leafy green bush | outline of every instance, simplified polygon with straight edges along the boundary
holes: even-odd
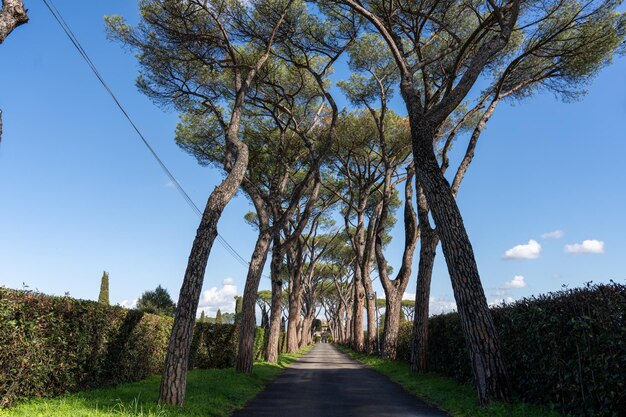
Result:
[[[0,370],[0,385],[1,407],[7,407],[22,397],[48,396],[74,390],[137,380],[161,371],[172,320],[88,301],[77,300],[66,297],[53,297],[29,292],[0,289]]]
[[[254,348],[254,359],[258,361],[264,359],[264,354],[267,341],[268,332],[264,329],[258,326],[255,331]]]
[[[112,307],[94,302],[0,288],[0,408],[8,407],[23,398],[54,396],[61,393],[140,380],[148,376],[161,373],[173,319],[118,307]],[[190,360],[191,365],[201,368],[214,368],[231,366],[235,357],[237,339],[235,326],[200,323],[195,334]],[[254,347],[262,352],[264,335],[260,331],[261,345]]]
[[[194,368],[204,369],[219,368],[225,368],[233,366],[237,347],[237,335],[236,326],[231,324],[197,323],[195,328],[190,359],[190,366]]]
[[[569,415],[602,416],[622,416],[626,407],[626,286],[615,283],[607,285],[588,285],[582,288],[570,289],[521,300],[511,305],[497,307],[491,309],[508,366],[511,380],[516,396],[523,401],[536,403],[551,404],[561,412]],[[471,382],[472,375],[457,313],[432,317],[429,322],[429,367],[431,371],[453,377],[462,382]],[[410,359],[411,326],[403,326],[397,357],[406,360]]]

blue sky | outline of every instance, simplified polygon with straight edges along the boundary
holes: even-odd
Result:
[[[0,47],[0,107],[4,112],[4,132],[0,150],[0,286],[22,289],[23,283],[42,292],[96,300],[103,269],[110,272],[112,304],[132,300],[161,283],[176,299],[198,220],[162,172],[40,1],[27,1],[31,22],[15,31]],[[474,162],[462,186],[458,200],[472,240],[488,299],[519,298],[589,282],[625,281],[626,225],[626,164],[626,59],[622,58],[606,69],[587,87],[589,94],[575,103],[563,103],[546,93],[520,102],[501,104],[483,135]],[[57,5],[98,68],[156,150],[200,208],[222,175],[218,170],[200,167],[174,144],[173,135],[178,117],[157,107],[135,89],[137,65],[132,54],[106,39],[102,17],[118,13],[133,22],[138,18],[135,2],[113,0],[105,2],[61,2]],[[246,269],[216,242],[209,260],[201,305],[211,311],[232,309],[232,296],[243,291]],[[241,194],[227,208],[219,224],[219,231],[244,258],[249,259],[256,233],[241,219],[252,208]],[[439,253],[433,279],[433,308],[449,307],[453,299],[445,264]],[[388,249],[390,261],[398,263],[403,242],[399,233]],[[521,244],[512,254],[533,259],[503,259],[505,252]],[[556,230],[563,232],[560,238],[541,237]],[[334,78],[344,77],[346,68],[339,67]],[[415,293],[415,279],[406,292]],[[566,244],[571,251],[603,253],[567,253]],[[260,287],[270,288],[266,278]],[[465,149],[458,145],[457,156]]]

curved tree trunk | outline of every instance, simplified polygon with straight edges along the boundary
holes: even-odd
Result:
[[[280,243],[276,241],[276,237],[274,237],[271,265],[272,297],[270,311],[270,323],[267,346],[265,354],[266,361],[275,363],[278,359],[279,343],[281,327],[282,282],[280,275],[280,271],[282,264],[282,255],[279,250]]]
[[[225,207],[237,191],[244,177],[248,161],[248,147],[235,137],[230,140],[237,149],[237,158],[228,175],[213,191],[208,199],[191,251],[179,296],[165,361],[163,378],[161,383],[159,401],[162,403],[182,406],[184,402],[186,386],[186,378],[190,351],[198,304],[209,254],[217,234],[217,224]],[[229,134],[236,135],[238,130],[238,120],[235,115],[236,122]]]
[[[259,233],[250,264],[246,280],[242,303],[242,307],[239,334],[239,343],[236,362],[236,369],[238,372],[251,373],[254,361],[254,341],[256,322],[256,301],[258,289],[262,274],[263,268],[267,258],[271,236],[268,225],[260,227]]]
[[[435,156],[433,148],[434,128],[424,125],[420,117],[410,112],[413,144],[413,153],[416,160],[416,170],[438,231],[451,280],[460,319],[469,354],[480,403],[484,404],[491,400],[507,400],[510,396],[510,385],[496,330],[494,325],[481,282],[471,243],[463,223],[462,217],[449,184],[443,175]]]
[[[2,44],[8,35],[17,27],[28,22],[29,20],[28,16],[23,4],[22,0],[2,0],[2,7],[0,11],[0,44]]]

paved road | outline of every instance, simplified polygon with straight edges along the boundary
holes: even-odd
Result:
[[[425,404],[406,392],[398,385],[377,372],[367,368],[339,351],[330,344],[317,343],[314,348],[286,370],[260,394],[248,403],[246,407],[232,415],[238,417],[255,416],[324,417],[329,416],[354,417],[389,417],[393,416],[412,417],[449,417],[446,413]]]

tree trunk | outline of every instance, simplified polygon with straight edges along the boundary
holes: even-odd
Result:
[[[510,396],[510,386],[496,331],[482,286],[472,247],[459,210],[449,184],[442,173],[434,153],[433,142],[435,129],[431,126],[425,125],[419,114],[410,111],[413,154],[416,159],[416,170],[437,228],[450,276],[463,331],[469,353],[480,404],[485,404],[491,400],[508,400]]]
[[[350,314],[350,311],[346,311],[345,322],[343,329],[343,337],[344,343],[349,343],[352,339],[353,341],[352,330],[353,330],[352,325],[352,314]]]
[[[354,286],[353,311],[351,323],[352,335],[352,342],[351,347],[358,352],[364,351],[365,347],[365,343],[363,329],[363,313],[365,294],[362,282],[360,278],[360,272],[355,278]]]
[[[0,44],[2,44],[8,35],[17,27],[28,22],[29,20],[25,9],[22,0],[3,0],[0,12]]]
[[[366,305],[367,327],[366,353],[371,354],[378,353],[378,341],[377,339],[378,335],[378,325],[376,317],[376,300],[366,297]]]
[[[301,338],[299,347],[300,349],[307,346],[311,343],[311,331],[312,323],[314,316],[314,308],[311,308],[306,316],[303,320],[302,323]]]
[[[269,228],[264,226],[260,230],[251,260],[246,280],[242,303],[242,307],[239,334],[239,344],[236,362],[236,369],[238,372],[251,373],[254,361],[254,341],[256,322],[256,301],[258,289],[262,274],[263,268],[267,258],[269,246],[271,239]]]
[[[383,337],[382,358],[392,360],[396,359],[397,349],[397,343],[399,334],[401,309],[403,292],[395,290],[386,294],[386,302],[385,321]]]
[[[298,349],[298,329],[301,320],[302,300],[303,287],[301,281],[302,277],[300,273],[298,273],[293,275],[292,285],[290,289],[289,304],[289,311],[287,329],[287,353],[295,353]]]
[[[279,343],[281,328],[282,281],[280,277],[280,271],[282,264],[282,255],[279,249],[280,241],[276,242],[276,237],[274,237],[271,265],[272,297],[270,311],[270,323],[267,347],[265,354],[266,361],[275,363],[278,359]]]
[[[217,223],[225,207],[237,191],[243,179],[248,161],[248,150],[246,145],[239,142],[237,148],[237,159],[228,176],[214,189],[208,200],[192,246],[183,282],[179,296],[165,361],[164,372],[161,384],[159,401],[166,404],[183,406],[186,386],[186,378],[192,339],[198,305],[208,258],[217,233]]]
[[[367,322],[367,339],[365,343],[365,349],[368,354],[372,354],[377,352],[377,331],[376,308],[376,300],[374,296],[374,291],[369,272],[371,268],[369,261],[366,265],[367,269],[364,270],[362,274],[363,280],[363,285],[365,297],[365,302]]]
[[[428,371],[428,328],[430,288],[436,252],[439,241],[437,234],[427,225],[420,223],[421,237],[420,257],[418,271],[416,295],[410,358],[412,372],[424,373]]]
[[[405,186],[404,218],[405,240],[401,266],[395,279],[391,280],[387,272],[387,263],[383,252],[382,241],[382,236],[384,232],[384,226],[389,213],[389,203],[392,189],[391,180],[393,171],[388,169],[386,173],[384,198],[380,217],[378,221],[375,245],[375,251],[378,267],[380,280],[386,295],[386,305],[385,324],[383,336],[384,344],[382,351],[382,357],[386,359],[395,359],[397,352],[397,343],[402,312],[402,297],[410,279],[412,262],[419,234],[417,226],[417,221],[413,204],[413,184],[414,170],[411,165],[407,170]]]

